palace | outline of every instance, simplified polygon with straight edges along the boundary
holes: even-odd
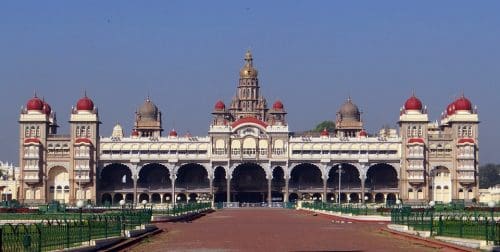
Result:
[[[430,122],[426,109],[415,95],[411,96],[399,111],[399,129],[385,128],[374,134],[366,133],[360,111],[350,97],[341,105],[335,119],[336,127],[332,133],[324,130],[320,133],[295,133],[289,131],[285,107],[281,101],[275,101],[270,108],[260,89],[257,70],[254,66],[252,53],[246,52],[236,93],[227,107],[223,101],[217,101],[211,112],[213,116],[207,136],[180,135],[173,129],[164,134],[161,112],[149,96],[135,114],[135,122],[129,136],[120,124],[114,127],[111,136],[101,136],[98,109],[87,95],[78,100],[70,115],[70,133],[66,135],[57,133],[58,126],[55,113],[47,102],[34,96],[20,112],[20,155],[19,200],[25,204],[47,203],[55,200],[72,204],[81,198],[97,204],[115,204],[124,199],[133,202],[171,203],[201,200],[212,200],[216,202],[286,202],[300,200],[340,201],[345,202],[382,202],[399,199],[405,202],[427,202],[431,200],[445,202],[456,200],[470,201],[478,198],[478,116],[470,101],[463,96],[450,103],[438,122]]]

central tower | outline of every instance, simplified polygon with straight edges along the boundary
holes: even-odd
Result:
[[[233,120],[237,120],[241,118],[250,117],[254,117],[262,121],[266,121],[267,106],[267,102],[260,93],[260,89],[258,81],[258,72],[253,65],[253,58],[251,52],[247,51],[245,55],[245,63],[240,72],[240,77],[236,96],[232,100],[229,112]]]

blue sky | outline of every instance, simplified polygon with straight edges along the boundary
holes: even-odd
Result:
[[[57,113],[62,132],[66,132],[70,109],[86,90],[99,108],[102,124],[101,135],[109,135],[114,124],[118,122],[130,133],[136,108],[141,105],[148,94],[163,112],[164,129],[175,127],[181,134],[189,131],[195,135],[206,135],[214,102],[220,98],[228,104],[235,92],[244,53],[248,48],[252,49],[263,93],[270,104],[276,99],[281,99],[285,105],[291,130],[307,130],[322,120],[334,119],[336,111],[349,94],[363,111],[362,117],[369,132],[374,132],[386,124],[396,126],[400,107],[414,90],[428,108],[432,120],[438,119],[439,115],[452,100],[463,93],[478,106],[480,119],[480,163],[500,162],[495,146],[500,140],[500,121],[497,111],[499,107],[500,67],[500,1],[201,1],[1,1],[0,6],[0,141],[0,160],[18,162],[18,112],[35,90],[49,102]]]

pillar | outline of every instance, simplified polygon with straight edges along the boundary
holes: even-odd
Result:
[[[384,195],[384,203],[387,203],[387,193],[382,194]]]
[[[174,206],[176,203],[176,199],[177,201],[176,197],[177,197],[175,193],[175,184],[176,176],[177,175],[173,174],[170,176],[171,182],[171,193],[172,197],[171,201]]]
[[[360,176],[361,184],[361,202],[364,203],[365,203],[365,178],[366,180],[365,176]]]
[[[227,187],[227,196],[226,194],[227,199],[226,201],[227,203],[231,202],[231,198],[230,195],[231,197],[230,191],[231,181],[231,177],[229,176],[226,177]]]
[[[272,178],[268,178],[268,197],[267,202],[268,200],[268,206],[271,207],[272,199],[272,194],[271,196],[272,189],[271,191],[272,183]]]
[[[134,199],[133,203],[136,204],[137,204],[138,199],[137,190],[137,183],[138,177],[136,174],[133,179],[134,193]]]
[[[214,202],[214,197],[215,199],[214,194],[213,181],[213,177],[211,178],[209,178],[209,187],[211,199],[212,202]]]
[[[164,204],[163,203],[164,194],[160,193],[160,204]]]
[[[329,178],[323,178],[323,189],[322,198],[322,202],[326,202],[327,192],[327,179]]]
[[[289,202],[289,178],[287,177],[285,177],[285,189],[284,198],[284,202]]]

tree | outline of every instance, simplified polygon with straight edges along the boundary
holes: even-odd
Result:
[[[326,120],[316,125],[316,127],[311,131],[316,132],[320,132],[324,130],[326,128],[329,132],[333,132],[335,129],[335,122],[328,120]]]
[[[488,188],[500,183],[500,165],[498,164],[485,164],[487,165],[480,166],[479,169],[479,176],[480,188]]]

